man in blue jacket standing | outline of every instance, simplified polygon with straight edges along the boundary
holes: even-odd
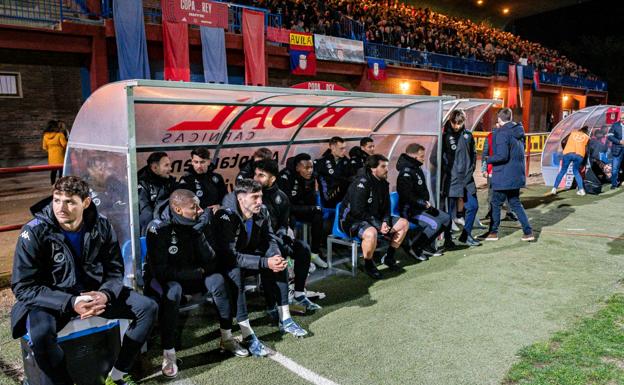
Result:
[[[611,143],[612,166],[611,189],[616,189],[619,185],[618,177],[622,161],[624,157],[624,140],[623,135],[624,113],[620,112],[620,121],[613,124],[609,130],[607,138]]]
[[[519,199],[520,189],[526,185],[525,168],[525,151],[524,146],[525,140],[524,129],[522,125],[512,121],[513,115],[511,109],[505,108],[499,111],[497,115],[499,128],[493,131],[493,137],[492,141],[493,149],[492,155],[487,159],[487,163],[493,165],[491,183],[493,191],[491,206],[492,210],[492,221],[489,234],[484,240],[489,241],[498,241],[498,230],[500,223],[500,213],[502,204],[507,200],[511,209],[517,216],[522,226],[524,235],[521,239],[526,242],[535,240],[528,218]]]

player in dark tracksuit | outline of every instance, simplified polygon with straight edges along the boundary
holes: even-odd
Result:
[[[253,179],[255,174],[255,163],[264,160],[268,160],[273,159],[273,154],[271,150],[267,148],[263,147],[256,150],[253,154],[251,159],[247,161],[240,164],[239,168],[239,172],[236,178],[237,182],[243,179]]]
[[[185,175],[181,177],[178,186],[191,191],[200,199],[200,208],[205,209],[209,207],[215,211],[220,207],[220,204],[227,193],[227,188],[222,176],[214,171],[214,167],[210,162],[210,153],[208,149],[202,147],[192,150],[191,155],[192,168]]]
[[[377,154],[368,157],[365,168],[361,169],[357,177],[350,185],[341,205],[339,215],[341,229],[352,237],[359,237],[362,241],[361,245],[365,264],[364,265],[365,272],[374,279],[380,279],[381,275],[373,260],[373,254],[377,246],[377,239],[378,235],[385,237],[390,243],[388,250],[382,259],[387,266],[394,270],[399,270],[394,255],[396,250],[401,244],[406,236],[409,224],[405,219],[391,216],[390,207],[389,185],[387,181],[388,161],[384,156]]]
[[[349,186],[355,174],[355,170],[349,159],[346,156],[346,145],[343,138],[338,137],[332,137],[329,142],[329,148],[320,159],[315,160],[314,169],[316,172],[322,206],[326,208],[334,208],[344,197]]]
[[[449,215],[435,208],[431,202],[425,175],[421,167],[425,159],[425,148],[417,143],[412,143],[406,147],[406,153],[401,154],[397,162],[398,177],[396,186],[399,197],[399,214],[418,226],[421,231],[411,242],[412,255],[417,259],[422,260],[427,259],[423,253],[430,255],[436,255],[435,238],[451,225]]]
[[[221,334],[220,348],[237,356],[246,357],[249,353],[232,338],[232,321],[233,315],[230,309],[230,302],[223,276],[217,271],[215,254],[204,231],[204,227],[209,225],[209,219],[199,222],[200,215],[211,216],[210,210],[204,213],[199,204],[199,200],[190,190],[178,189],[172,193],[170,199],[157,208],[157,218],[150,223],[147,234],[147,259],[148,269],[146,276],[150,289],[156,292],[160,298],[160,326],[163,355],[162,374],[169,379],[175,377],[178,371],[174,346],[177,327],[178,313],[183,295],[209,292],[212,296],[218,312]]]
[[[270,215],[272,228],[282,255],[291,257],[294,261],[294,301],[300,305],[311,311],[322,308],[308,299],[305,293],[305,284],[309,273],[311,254],[309,246],[301,240],[295,238],[290,225],[291,213],[291,204],[286,194],[280,190],[276,181],[279,174],[278,169],[277,162],[271,160],[257,162],[255,180],[263,186],[263,202],[267,209]]]
[[[156,152],[149,155],[147,162],[147,166],[143,167],[138,173],[138,191],[140,224],[141,234],[144,234],[148,225],[154,218],[154,209],[162,202],[168,199],[170,194],[175,188],[176,182],[175,178],[171,175],[171,163],[169,158],[165,152]]]
[[[56,181],[52,196],[31,208],[35,218],[23,227],[16,245],[12,277],[12,289],[17,301],[11,312],[12,336],[17,339],[29,333],[31,346],[38,366],[44,374],[43,382],[57,384],[73,384],[66,367],[65,356],[57,341],[57,334],[71,319],[79,316],[83,319],[95,316],[111,319],[122,318],[132,320],[123,338],[122,347],[111,372],[106,380],[107,385],[124,384],[132,381],[128,373],[136,356],[147,339],[158,312],[158,305],[153,301],[124,286],[123,281],[124,273],[122,256],[115,232],[107,219],[99,214],[89,195],[89,184],[74,176],[65,176]]]
[[[302,153],[288,159],[286,167],[280,173],[277,182],[280,188],[289,198],[291,205],[291,219],[310,224],[311,228],[311,253],[312,262],[316,265],[323,268],[327,268],[327,264],[322,258],[321,247],[321,243],[323,239],[323,216],[321,208],[317,205],[315,181],[313,173],[313,163],[309,154]]]
[[[280,330],[284,333],[289,333],[297,337],[302,337],[308,334],[290,316],[288,300],[288,281],[287,262],[282,256],[272,229],[270,215],[262,203],[262,185],[250,179],[244,179],[236,183],[235,191],[225,196],[222,207],[215,215],[213,222],[213,229],[215,236],[215,250],[218,256],[219,264],[223,272],[238,289],[238,307],[237,318],[240,326],[242,320],[248,320],[243,281],[243,274],[247,272],[255,274],[260,273],[266,296],[272,298],[272,304],[277,305]],[[243,330],[243,335],[248,342],[253,343],[248,338]]]
[[[373,139],[369,137],[367,137],[360,140],[359,146],[353,146],[349,152],[349,156],[351,163],[353,167],[356,172],[364,167],[367,157],[375,153],[375,145]]]

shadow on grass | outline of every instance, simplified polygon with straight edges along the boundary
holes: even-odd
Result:
[[[608,253],[611,255],[624,255],[624,233],[617,238],[619,239],[615,239],[607,243],[609,247]]]
[[[610,193],[606,194],[581,196],[573,195],[574,191],[568,190],[555,195],[547,195],[524,197],[521,196],[521,201],[529,217],[537,242],[540,238],[542,229],[557,224],[572,214],[576,212],[576,207],[580,207],[588,205],[592,205],[621,193],[622,192]],[[514,232],[522,227],[517,223],[511,224],[502,222],[501,228],[510,229]],[[539,207],[547,207],[551,205],[546,212],[540,212]],[[560,201],[562,202],[556,206],[555,204]]]

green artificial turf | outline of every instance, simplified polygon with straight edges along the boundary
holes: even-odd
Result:
[[[524,348],[577,324],[580,320],[591,316],[603,306],[605,300],[621,290],[619,282],[624,266],[624,229],[619,213],[624,212],[624,193],[610,191],[597,197],[578,197],[571,191],[552,197],[544,197],[546,187],[530,187],[522,197],[538,239],[535,243],[520,242],[522,233],[516,225],[506,221],[500,233],[501,240],[476,248],[453,251],[424,263],[414,265],[405,255],[399,255],[405,264],[405,272],[387,274],[385,279],[374,282],[361,272],[356,278],[338,275],[310,287],[327,293],[327,299],[318,302],[325,308],[315,314],[295,317],[313,335],[302,340],[282,336],[263,317],[261,297],[250,297],[252,325],[260,337],[282,354],[311,370],[339,384],[425,384],[429,385],[498,384],[504,381],[510,368],[519,361],[518,351],[531,352],[533,348]],[[189,313],[182,328],[182,336],[178,357],[182,359],[180,381],[185,384],[303,384],[308,383],[275,362],[267,359],[233,358],[222,355],[217,351],[219,334],[214,312],[205,306]],[[158,373],[160,364],[159,337],[153,336],[148,354],[143,355],[140,373],[146,375]],[[145,382],[150,384],[165,383],[156,375]],[[0,357],[5,357],[5,347],[15,350],[16,344],[2,345]],[[613,353],[607,357],[615,360],[624,356]],[[554,380],[538,383],[559,384]],[[516,365],[509,376],[517,372]]]

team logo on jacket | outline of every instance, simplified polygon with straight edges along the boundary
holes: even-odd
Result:
[[[278,203],[278,205],[282,203],[282,199],[279,195],[277,197],[276,195],[275,201],[277,205]]]
[[[176,254],[178,251],[178,247],[174,245],[173,245],[168,248],[168,252],[171,254]]]
[[[218,177],[217,176],[213,176],[212,179],[212,180],[214,183],[218,183],[219,181]]]
[[[196,193],[196,196],[200,198],[204,195],[203,191],[202,190],[198,190]]]
[[[418,185],[422,185],[423,183],[422,179],[419,179],[418,181]]]
[[[372,203],[373,199],[371,198],[370,197],[367,201],[369,204]]]
[[[330,168],[328,171],[328,172],[330,175],[334,174],[334,170]]]
[[[93,202],[96,206],[99,206],[101,204],[101,200],[99,198],[95,198],[94,197]]]
[[[63,253],[56,253],[53,257],[53,259],[55,263],[59,263],[63,262],[65,257]]]
[[[464,137],[467,141],[469,139],[469,135],[466,133],[465,132]]]

